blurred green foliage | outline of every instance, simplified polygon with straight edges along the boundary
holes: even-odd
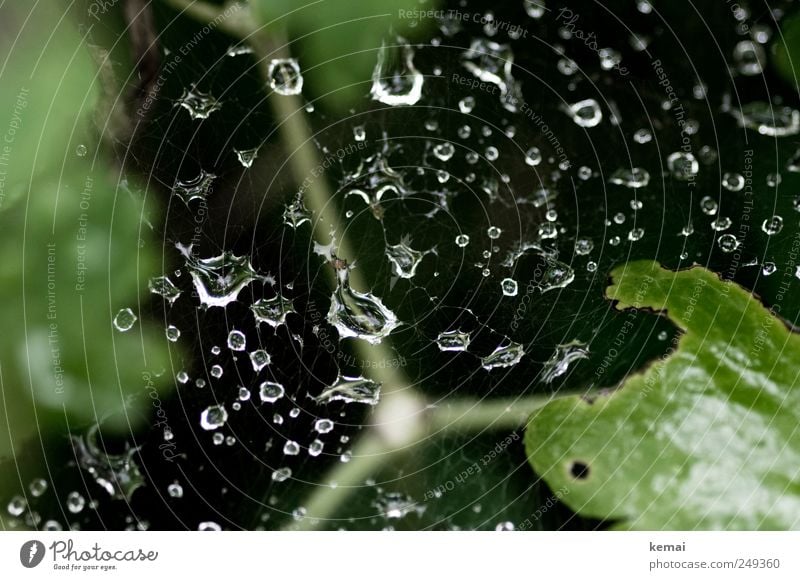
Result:
[[[387,30],[412,40],[434,22],[429,19],[416,19],[407,17],[419,4],[412,0],[332,0],[298,3],[291,0],[255,0],[256,11],[268,34],[283,28],[292,39],[291,52],[299,61],[303,74],[315,97],[323,98],[326,105],[341,111],[350,107],[360,98],[369,94],[372,74],[382,42],[395,43],[396,35],[387,36]],[[439,2],[429,2],[425,7],[426,11],[435,9]]]

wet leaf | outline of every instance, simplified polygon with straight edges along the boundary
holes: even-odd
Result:
[[[612,391],[554,401],[533,415],[526,432],[526,449],[532,465],[553,489],[564,488],[570,492],[562,498],[570,507],[583,515],[616,521],[618,527],[638,529],[796,529],[800,502],[800,491],[797,487],[800,438],[797,428],[800,397],[798,369],[793,363],[800,354],[800,339],[777,316],[743,288],[699,267],[672,273],[651,261],[638,261],[614,268],[606,297],[616,302],[616,309],[652,309],[667,317],[681,332],[671,350],[640,373],[632,375]]]

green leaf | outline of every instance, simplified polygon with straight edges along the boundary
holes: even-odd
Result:
[[[533,415],[526,432],[526,448],[531,464],[553,489],[567,488],[563,501],[583,515],[619,521],[620,527],[646,529],[783,529],[796,527],[800,502],[799,471],[800,437],[797,430],[800,396],[797,367],[792,363],[800,353],[800,337],[789,331],[780,319],[770,311],[745,290],[700,267],[677,272],[668,271],[651,261],[637,261],[615,268],[607,295],[620,310],[650,308],[668,317],[682,331],[672,349],[643,372],[631,376],[615,390],[587,398],[571,397],[552,402]]]

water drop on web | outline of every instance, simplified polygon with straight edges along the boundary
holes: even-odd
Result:
[[[724,234],[718,238],[718,245],[724,253],[730,253],[736,250],[740,246],[739,242],[736,237],[731,234]]]
[[[66,500],[67,507],[69,512],[73,514],[77,514],[81,512],[84,508],[86,504],[86,500],[80,493],[73,491],[68,494]]]
[[[595,127],[602,121],[603,115],[599,105],[594,99],[586,99],[567,106],[565,110],[578,126],[586,128],[591,128]]]
[[[722,178],[722,184],[725,189],[735,192],[740,191],[744,188],[745,184],[745,179],[741,174],[735,173],[725,173]]]
[[[310,223],[311,219],[311,213],[305,206],[301,198],[298,197],[286,206],[283,216],[283,220],[284,224],[295,229],[305,223]]]
[[[148,286],[151,293],[161,296],[171,304],[173,304],[181,294],[181,292],[169,278],[165,276],[151,278],[148,283]]]
[[[789,107],[778,107],[766,102],[754,102],[740,107],[741,108],[731,107],[730,112],[736,119],[740,126],[749,129],[755,130],[760,134],[772,137],[781,137],[797,135],[800,131],[800,112]]]
[[[250,353],[249,357],[254,371],[258,372],[271,363],[271,356],[266,351],[262,349],[258,349]]]
[[[216,175],[208,173],[202,169],[199,174],[194,178],[186,181],[177,181],[173,189],[173,194],[181,198],[187,205],[192,201],[200,199],[206,199],[212,188],[213,183],[216,178]]]
[[[224,373],[223,368],[219,365],[213,365],[210,370],[210,375],[214,378],[218,378],[222,377]]]
[[[538,284],[539,289],[543,293],[552,290],[566,287],[574,280],[575,276],[574,270],[568,265],[555,259],[547,258],[547,266]]]
[[[543,158],[540,150],[536,147],[532,147],[525,153],[525,163],[530,166],[537,166],[542,162]]]
[[[252,167],[253,164],[258,155],[259,148],[252,148],[254,149],[240,150],[234,150],[237,158],[239,162],[243,167],[248,168]]]
[[[510,344],[498,346],[492,353],[481,359],[482,367],[486,370],[491,370],[497,368],[502,368],[515,366],[522,358],[525,353],[521,344],[512,341],[508,343]]]
[[[609,179],[609,183],[620,185],[631,188],[639,188],[647,186],[650,180],[650,175],[645,169],[639,168],[626,169],[621,168],[613,172]]]
[[[116,329],[121,332],[125,332],[131,329],[134,325],[137,319],[137,317],[130,308],[126,308],[119,310],[113,320],[113,324]]]
[[[30,482],[29,487],[30,494],[34,497],[41,497],[49,487],[47,481],[41,478],[36,478]]]
[[[169,496],[173,498],[178,499],[183,497],[184,493],[183,487],[176,481],[168,485],[167,489]]]
[[[334,422],[328,419],[319,419],[315,421],[314,429],[321,434],[325,434],[331,432],[334,427]]]
[[[469,236],[465,234],[459,234],[455,239],[455,243],[458,247],[463,248],[467,246],[469,244],[470,240]]]
[[[134,491],[145,484],[144,478],[134,458],[138,452],[138,448],[131,448],[119,454],[106,453],[96,443],[98,428],[95,424],[85,435],[70,437],[74,453],[78,466],[92,476],[95,482],[108,493],[111,498],[130,500]]]
[[[287,467],[277,469],[273,472],[272,477],[273,481],[278,482],[282,482],[288,480],[292,475],[292,470]]]
[[[502,280],[501,285],[502,292],[504,296],[512,297],[518,295],[518,285],[516,281],[510,278],[506,278]]]
[[[321,454],[324,448],[324,443],[318,439],[314,439],[309,445],[308,452],[310,456],[315,457]]]
[[[587,238],[578,238],[575,243],[575,253],[578,255],[588,255],[592,251],[594,247],[594,243],[591,239]]]
[[[433,151],[434,155],[440,160],[445,162],[450,160],[453,156],[455,152],[455,148],[452,143],[448,142],[442,142],[433,147]]]
[[[589,350],[586,344],[578,340],[574,340],[565,344],[557,345],[555,351],[551,357],[544,365],[541,376],[544,383],[550,383],[557,378],[563,375],[568,371],[571,364],[578,360],[589,358]]]
[[[167,339],[171,342],[177,342],[181,335],[180,330],[176,326],[172,325],[168,325],[165,330],[165,335]]]
[[[547,9],[546,6],[546,0],[523,0],[523,4],[526,12],[528,16],[532,18],[537,19],[541,18],[545,13]]]
[[[298,455],[300,451],[300,446],[297,442],[289,440],[284,445],[283,451],[284,455],[288,455],[292,456],[294,455]]]
[[[320,404],[337,401],[361,403],[371,405],[377,405],[379,401],[381,384],[361,376],[357,377],[350,377],[339,374],[333,384],[325,388],[321,394],[313,399]]]
[[[286,323],[286,317],[290,314],[295,313],[293,302],[279,293],[271,298],[257,300],[250,308],[253,313],[257,323],[265,323],[276,328]]]
[[[471,339],[470,333],[459,330],[451,330],[439,334],[436,341],[439,350],[444,351],[462,352],[468,349]]]
[[[207,521],[198,523],[198,531],[213,532],[217,532],[222,530],[221,526],[217,523],[212,521]]]
[[[492,226],[487,229],[487,235],[489,238],[494,240],[499,238],[502,232],[503,231],[499,228],[495,226]]]
[[[259,388],[259,397],[262,402],[267,403],[273,403],[284,396],[285,390],[281,384],[270,381],[264,381]]]
[[[246,339],[245,335],[241,331],[237,330],[230,331],[228,336],[227,343],[229,349],[235,351],[244,351],[246,347]]]
[[[783,218],[777,214],[773,216],[764,220],[761,227],[762,231],[769,236],[777,235],[783,228]]]
[[[349,282],[349,270],[346,264],[337,268],[338,284],[331,297],[331,304],[327,317],[328,322],[336,328],[341,338],[357,338],[362,339],[372,344],[378,344],[400,324],[393,312],[387,308],[379,298],[370,293],[362,293],[352,289]]]
[[[759,45],[749,40],[742,40],[734,46],[733,59],[737,70],[742,74],[746,76],[751,76],[760,75],[766,62],[766,55],[763,48]]]
[[[182,107],[189,112],[191,118],[195,120],[208,118],[212,113],[221,109],[222,105],[214,96],[196,89],[196,86],[189,89],[185,89],[178,103]]]
[[[393,274],[402,278],[409,279],[414,277],[417,268],[426,253],[414,250],[405,243],[401,241],[399,244],[387,247],[385,254],[392,265],[392,270]]]
[[[208,407],[201,412],[200,425],[205,430],[215,430],[223,426],[229,417],[224,405],[214,405]]]
[[[396,46],[388,46],[382,44],[372,77],[371,98],[389,106],[414,105],[421,99],[424,80],[423,76],[415,67],[413,62],[414,51],[408,43],[402,38],[398,37]]]
[[[279,59],[273,59],[269,64],[267,73],[270,88],[278,94],[283,96],[296,95],[300,94],[302,90],[304,80],[302,76],[298,61],[292,58],[283,58]]]
[[[247,257],[243,256],[237,256],[227,251],[217,256],[203,259],[197,258],[193,255],[191,246],[185,247],[179,244],[178,248],[186,259],[186,265],[192,278],[196,292],[201,304],[204,308],[213,307],[223,307],[236,300],[240,291],[255,280],[266,280],[256,273]]]
[[[675,152],[668,156],[667,161],[668,168],[673,176],[677,179],[685,181],[691,180],[699,172],[699,165],[695,157],[691,153]]]
[[[16,517],[22,515],[27,508],[27,501],[21,496],[13,496],[7,505],[7,511],[11,516]]]

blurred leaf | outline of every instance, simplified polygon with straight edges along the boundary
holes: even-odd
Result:
[[[742,288],[700,267],[674,272],[660,268],[656,262],[639,261],[615,268],[607,295],[619,309],[651,308],[668,317],[682,332],[673,353],[623,382],[616,390],[588,399],[576,397],[554,401],[532,416],[526,435],[526,448],[532,464],[553,489],[566,488],[565,503],[583,515],[619,521],[620,527],[643,529],[796,529],[800,498],[797,487],[800,440],[797,429],[800,396],[797,365],[790,363],[800,357],[800,338]]]

